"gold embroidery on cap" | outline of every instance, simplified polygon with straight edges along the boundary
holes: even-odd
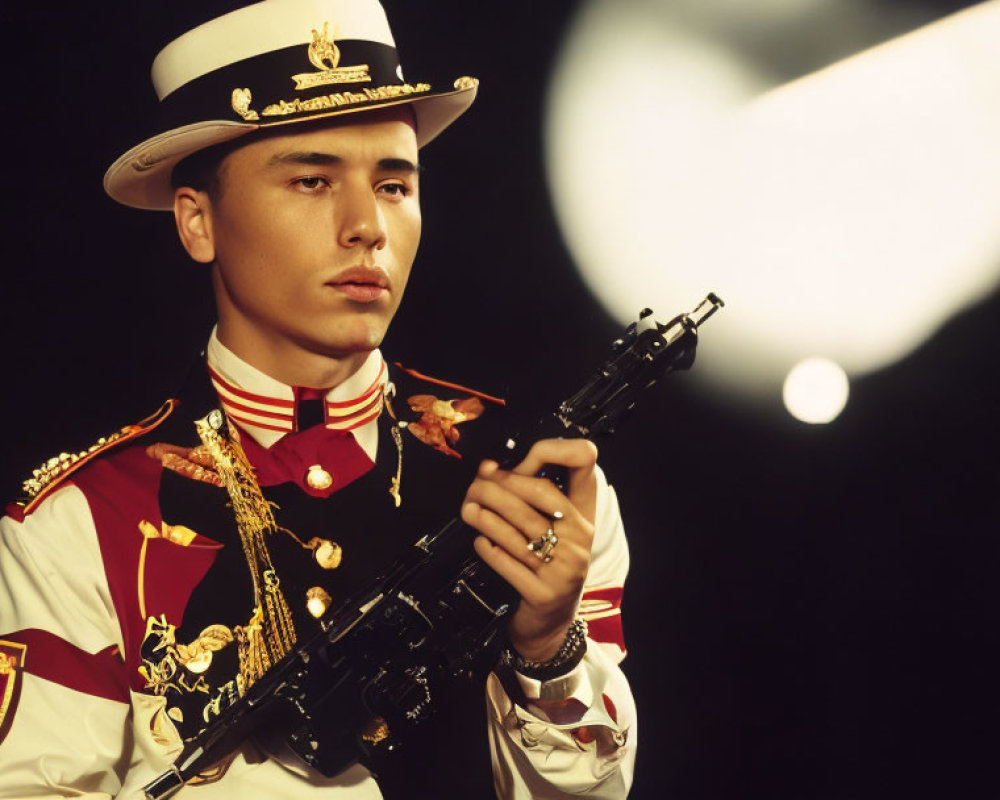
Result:
[[[308,59],[321,72],[305,73],[291,76],[297,91],[332,84],[370,82],[369,65],[362,65],[339,67],[340,52],[329,32],[329,23],[324,22],[322,32],[312,29],[313,38],[308,47]]]
[[[389,100],[408,95],[430,91],[431,85],[424,83],[414,85],[406,84],[385,86],[374,89],[366,88],[359,92],[347,92],[325,95],[305,100],[295,99],[291,101],[283,101],[268,106],[261,112],[262,116],[282,116],[304,112],[324,110],[358,103]]]
[[[324,22],[322,35],[316,29],[312,29],[313,39],[308,48],[308,55],[310,62],[320,70],[333,70],[338,67],[340,55],[339,50],[334,41],[329,35],[329,23]]]
[[[232,92],[232,107],[244,120],[255,120],[259,119],[258,113],[249,108],[252,99],[252,95],[250,89],[235,88]]]

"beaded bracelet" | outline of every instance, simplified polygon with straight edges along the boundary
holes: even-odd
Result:
[[[580,663],[586,651],[586,639],[588,631],[586,622],[576,618],[571,624],[562,645],[553,657],[545,661],[535,661],[524,658],[508,645],[501,654],[501,661],[504,665],[512,668],[526,677],[541,681],[545,681],[560,677],[568,673]]]

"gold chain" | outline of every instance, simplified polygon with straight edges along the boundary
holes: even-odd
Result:
[[[253,469],[239,443],[239,435],[220,411],[216,410],[196,422],[196,428],[203,444],[215,464],[217,472],[229,495],[234,516],[253,582],[254,611],[247,625],[234,630],[237,640],[243,689],[248,688],[295,645],[296,636],[290,610],[280,588],[280,582],[270,558],[265,535],[278,530],[271,506],[260,490]],[[228,437],[221,433],[223,424],[227,424]]]

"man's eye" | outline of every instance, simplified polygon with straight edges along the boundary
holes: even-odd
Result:
[[[307,177],[300,178],[295,181],[296,185],[308,191],[314,191],[322,188],[328,183],[324,178],[317,176],[309,176]]]
[[[381,193],[386,194],[392,197],[397,197],[401,198],[406,196],[410,193],[408,188],[405,184],[397,182],[387,182],[377,186],[376,190]]]

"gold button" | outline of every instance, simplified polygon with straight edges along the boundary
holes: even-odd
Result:
[[[329,540],[319,540],[313,552],[316,562],[324,569],[336,569],[340,564],[342,560],[342,548],[336,543]]]
[[[196,674],[201,674],[207,671],[211,664],[213,657],[212,651],[203,650],[185,662],[184,665],[188,670]]]
[[[317,618],[322,617],[332,601],[330,595],[323,589],[317,586],[309,589],[306,594],[307,600],[307,608],[311,615]]]
[[[309,487],[318,490],[324,490],[333,485],[333,476],[318,463],[309,467],[307,472],[306,481]]]

